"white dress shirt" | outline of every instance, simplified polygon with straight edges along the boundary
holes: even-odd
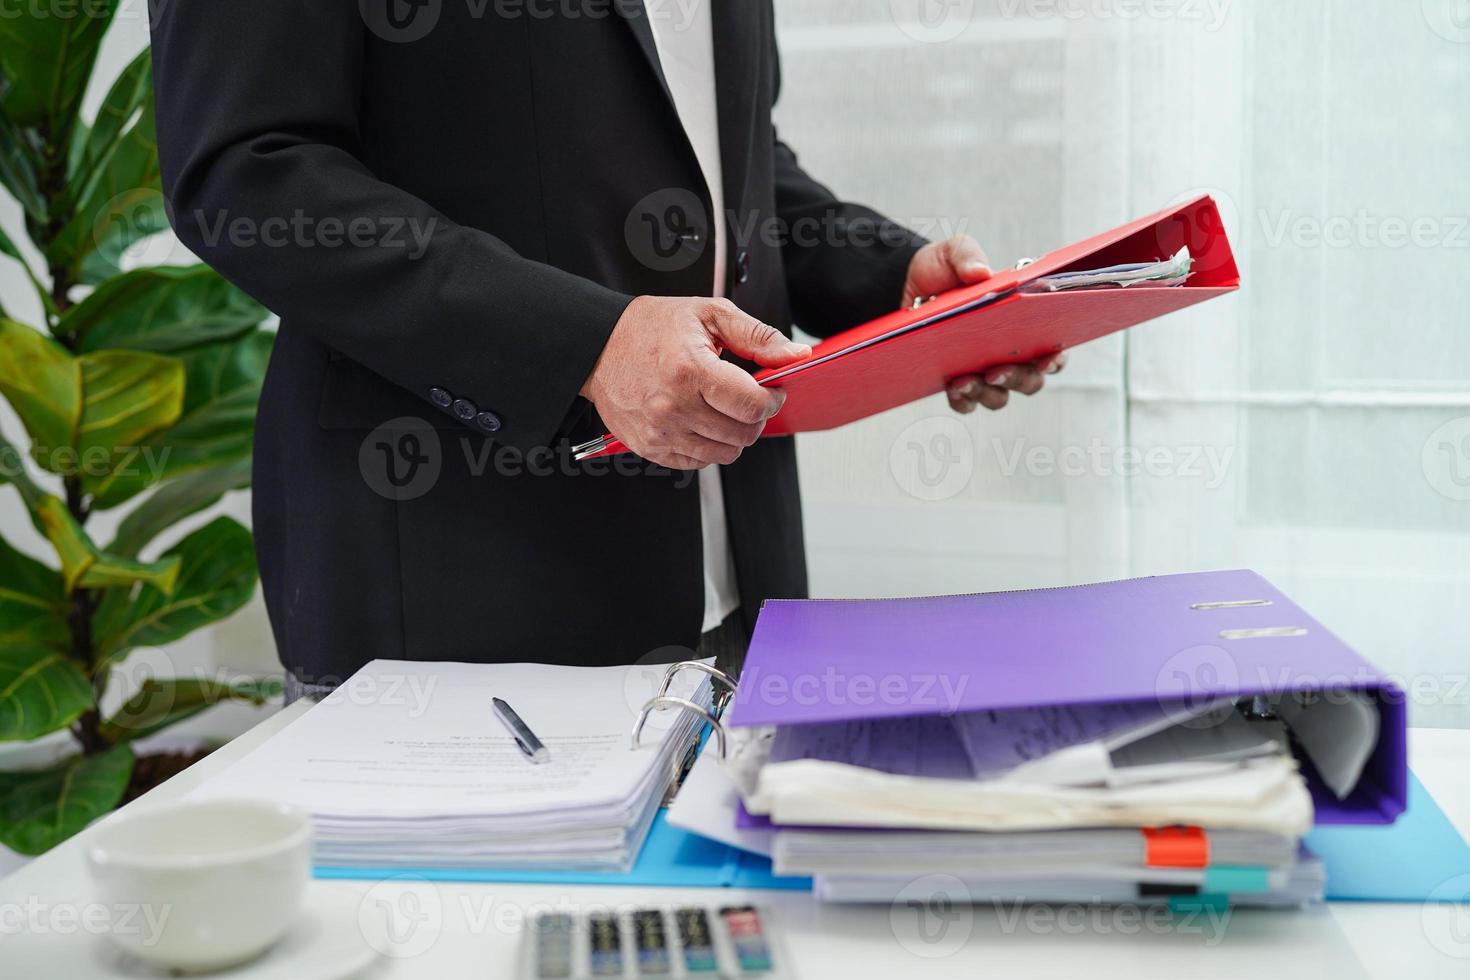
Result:
[[[648,14],[663,72],[681,122],[700,165],[712,203],[709,240],[714,244],[714,274],[710,295],[724,296],[726,254],[725,221],[717,111],[710,3],[702,2],[689,5],[687,11],[668,5],[652,5]],[[739,606],[735,571],[729,545],[719,466],[710,465],[699,472],[704,564],[704,601],[703,633],[716,627]]]

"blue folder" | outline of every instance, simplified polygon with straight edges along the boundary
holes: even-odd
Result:
[[[1410,901],[1430,900],[1460,902],[1470,901],[1470,848],[1417,777],[1410,773],[1406,809],[1392,825],[1325,826],[1314,829],[1305,838],[1306,845],[1324,860],[1327,870],[1327,899],[1332,900]],[[1462,886],[1452,890],[1455,878]]]
[[[443,881],[680,887],[730,887],[790,890],[811,890],[811,878],[773,876],[769,859],[698,836],[667,824],[663,810],[659,812],[633,869],[627,873],[465,869],[457,870],[391,867],[372,868],[316,866],[315,877],[326,879],[382,879],[404,876]]]
[[[1470,848],[1426,789],[1411,772],[1405,812],[1391,825],[1345,825],[1317,827],[1306,836],[1306,845],[1326,862],[1328,900],[1417,901],[1433,900],[1462,902],[1470,899],[1463,888],[1448,893],[1445,888],[1455,880],[1470,883]],[[390,867],[373,868],[317,866],[314,875],[324,879],[380,879],[403,876],[445,881],[682,887],[733,887],[788,890],[810,890],[811,878],[774,876],[769,859],[698,836],[669,825],[660,810],[634,868],[626,873],[463,869],[459,870]]]

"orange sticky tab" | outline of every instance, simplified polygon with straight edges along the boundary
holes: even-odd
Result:
[[[1145,864],[1150,867],[1202,868],[1209,864],[1208,841],[1202,828],[1195,826],[1172,826],[1159,828],[1140,828],[1145,840]]]

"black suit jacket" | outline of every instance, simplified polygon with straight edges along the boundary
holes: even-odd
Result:
[[[176,233],[200,257],[282,317],[258,413],[253,514],[263,588],[283,664],[307,681],[344,676],[372,657],[607,664],[629,662],[662,647],[697,643],[704,595],[697,480],[635,459],[573,464],[567,446],[604,430],[579,390],[633,295],[708,295],[713,274],[708,192],[663,80],[643,3],[614,0],[167,0],[155,10],[153,41],[159,145],[165,191]],[[765,323],[827,335],[894,308],[917,240],[871,211],[843,202],[803,172],[770,123],[780,80],[769,0],[712,0],[731,300]],[[807,588],[793,442],[764,439],[722,472],[730,537],[745,616],[752,619],[764,598],[802,596]]]

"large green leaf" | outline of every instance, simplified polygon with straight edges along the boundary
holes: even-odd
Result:
[[[137,583],[143,583],[165,595],[173,592],[180,573],[180,559],[167,557],[155,562],[142,562],[109,554],[96,547],[62,501],[53,496],[42,501],[38,514],[47,536],[61,560],[64,586],[68,593],[80,588],[125,589]]]
[[[56,649],[38,645],[6,643],[0,646],[0,740],[31,740],[65,727],[93,705],[92,689],[85,675],[75,662]]]
[[[34,329],[12,320],[4,319],[0,321],[0,389],[25,425],[34,443],[49,450],[70,446],[80,418],[80,368],[71,354],[58,344]]]
[[[276,681],[234,683],[208,678],[150,679],[144,682],[139,691],[102,724],[101,735],[111,743],[136,740],[156,733],[195,715],[221,702],[233,700],[246,701],[259,705],[280,693],[281,685]]]
[[[123,744],[93,756],[76,756],[57,766],[44,769],[0,772],[0,842],[21,854],[38,855],[66,840],[115,807],[126,790],[135,760],[131,747]]]
[[[157,481],[159,476],[176,476],[243,458],[251,453],[255,413],[273,338],[268,331],[256,330],[234,341],[195,348],[179,354],[186,367],[183,410],[176,424],[145,439],[107,477],[83,480],[98,508],[108,508],[124,502]]]
[[[38,510],[42,501],[49,495],[34,483],[26,469],[25,457],[20,450],[0,435],[0,486],[7,484],[15,486],[31,518],[33,526],[44,535],[44,528],[38,517]]]
[[[0,389],[25,424],[33,439],[32,456],[43,468],[65,475],[82,475],[84,483],[109,477],[118,466],[137,469],[149,461],[137,452],[146,437],[176,422],[183,407],[185,366],[173,358],[141,352],[117,350],[99,351],[75,357],[58,343],[15,321],[0,320]]]
[[[109,279],[61,318],[56,333],[77,338],[82,351],[119,348],[171,353],[207,343],[233,339],[251,330],[268,316],[268,311],[205,265],[186,267],[153,267],[136,270]]]
[[[136,122],[124,132],[105,166],[101,168],[61,230],[46,246],[45,253],[50,267],[70,269],[74,275],[89,267],[92,271],[83,281],[95,282],[102,271],[115,271],[121,253],[139,241],[166,230],[156,149],[154,112],[151,100],[144,105]],[[84,264],[95,254],[102,266]]]
[[[10,4],[0,18],[0,73],[8,80],[0,104],[17,126],[39,129],[53,146],[64,147],[92,71],[98,48],[115,12],[117,0],[93,0],[89,2],[60,3],[56,2]]]
[[[151,53],[146,47],[117,77],[100,107],[91,130],[84,131],[79,125],[66,190],[62,197],[62,206],[67,214],[76,202],[85,199],[109,165],[118,148],[123,145],[125,133],[152,99]]]
[[[39,189],[38,170],[40,160],[26,137],[0,106],[0,183],[20,204],[28,220],[37,227],[47,221],[48,207]]]
[[[11,238],[0,227],[0,252],[10,257],[20,264],[38,298],[48,313],[55,313],[54,304],[46,288],[36,276],[33,270]],[[9,316],[3,305],[0,305],[0,319],[8,319]]]
[[[134,558],[161,533],[184,518],[211,506],[227,492],[247,488],[251,479],[251,459],[247,457],[220,466],[207,468],[163,483],[121,521],[116,536],[106,549],[111,553],[120,556]]]
[[[98,612],[95,623],[98,651],[103,658],[112,659],[137,646],[158,647],[173,643],[198,628],[225,618],[245,604],[253,593],[258,576],[250,531],[232,519],[220,517],[189,534],[164,554],[163,560],[180,560],[183,566],[171,595],[151,586],[141,587],[135,599],[120,591],[108,594]]]
[[[131,190],[109,200],[102,212],[103,221],[98,224],[92,251],[84,251],[79,265],[73,270],[79,283],[96,286],[121,273],[123,256],[133,246],[169,229],[169,221],[161,191],[156,186]],[[161,256],[144,256],[150,261],[161,260]]]
[[[68,604],[64,582],[60,574],[42,563],[23,554],[0,538],[0,657],[7,647],[18,644],[32,644],[63,651],[69,646],[70,634],[66,619]]]

